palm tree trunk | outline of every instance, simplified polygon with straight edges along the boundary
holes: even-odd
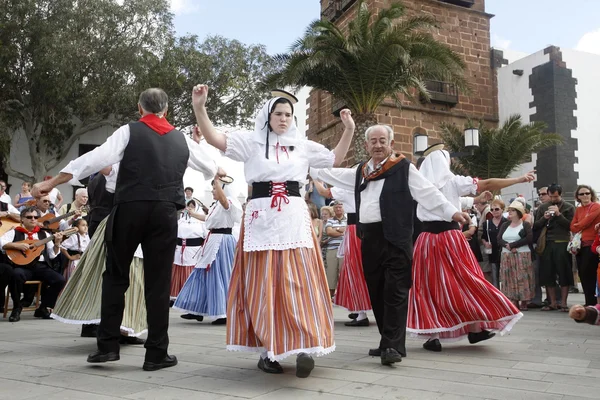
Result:
[[[377,117],[373,114],[358,114],[354,116],[356,127],[353,140],[353,149],[354,163],[366,161],[370,158],[366,150],[365,131],[370,127],[377,124]]]

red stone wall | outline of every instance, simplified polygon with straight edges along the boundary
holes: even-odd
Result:
[[[441,26],[434,33],[435,37],[462,56],[466,64],[466,76],[471,87],[470,93],[460,95],[458,104],[453,107],[443,105],[404,100],[401,109],[396,108],[392,101],[388,101],[377,111],[378,122],[392,125],[395,132],[396,150],[412,157],[412,135],[419,129],[424,129],[430,137],[430,143],[434,143],[440,130],[439,126],[441,122],[455,123],[462,126],[468,118],[486,120],[489,124],[496,125],[498,117],[496,74],[490,64],[490,20],[492,15],[485,13],[485,0],[477,0],[472,8],[461,7],[435,0],[403,0],[408,15],[432,14]],[[307,115],[308,133],[309,138],[333,147],[339,138],[343,129],[340,121],[332,115],[331,96],[325,92],[313,90],[308,100],[309,108]],[[343,27],[355,16],[357,3],[335,22]],[[367,0],[368,6],[375,10],[388,7],[392,0]],[[328,6],[330,0],[321,0],[322,11]]]

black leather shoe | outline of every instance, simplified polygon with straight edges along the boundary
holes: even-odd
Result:
[[[402,360],[402,356],[400,355],[398,351],[392,348],[387,348],[387,349],[381,351],[381,364],[384,365],[390,365],[397,362],[401,362]]]
[[[280,374],[284,372],[283,369],[280,364],[276,361],[272,361],[269,359],[264,359],[261,357],[258,362],[258,368],[267,373],[276,374]]]
[[[169,304],[169,308],[173,307],[175,300],[173,299],[171,300],[170,300]]]
[[[143,366],[143,370],[148,371],[154,371],[165,368],[171,367],[177,365],[178,362],[176,356],[167,355],[162,361],[157,363],[146,361],[144,362]]]
[[[122,335],[119,339],[119,343],[125,345],[144,345],[146,341],[143,339],[136,337],[126,336]]]
[[[353,320],[357,318],[359,314],[357,313],[350,313],[348,316],[349,319]]]
[[[358,321],[355,319],[344,324],[345,326],[349,326],[360,327],[369,326],[369,320],[370,319],[366,318],[359,321]]]
[[[428,341],[423,344],[423,348],[427,350],[437,352],[441,352],[442,350],[442,346],[439,340],[440,339],[429,339]]]
[[[20,308],[14,308],[11,312],[10,316],[9,317],[9,322],[16,322],[20,321],[20,316],[22,309]]]
[[[117,361],[120,359],[120,355],[118,353],[112,352],[104,353],[99,350],[93,353],[92,353],[88,356],[87,361],[89,363],[101,363],[113,361]]]
[[[313,358],[309,355],[305,353],[299,353],[297,357],[296,364],[296,376],[300,378],[305,378],[309,376],[311,372],[314,368],[314,362]]]
[[[32,304],[34,300],[34,298],[22,298],[20,301],[21,307],[30,307]]]
[[[378,348],[374,348],[376,349],[370,349],[368,353],[369,356],[380,357],[381,355],[382,349]]]
[[[469,333],[468,335],[468,339],[471,344],[473,344],[486,340],[490,339],[495,336],[495,333],[492,333],[486,330],[482,330],[481,332],[477,333]]]
[[[50,315],[51,315],[47,308],[43,306],[40,306],[40,307],[36,309],[34,313],[34,317],[44,319],[52,319]]]
[[[211,322],[212,325],[225,325],[227,320],[226,318],[220,318]]]
[[[192,320],[203,321],[203,316],[191,314],[182,314],[180,317],[187,320]]]
[[[82,327],[80,336],[83,337],[97,337],[97,329],[98,325],[88,324],[83,324]]]

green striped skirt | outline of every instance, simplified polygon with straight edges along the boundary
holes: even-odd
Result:
[[[96,324],[100,323],[101,309],[102,275],[105,269],[106,249],[104,238],[106,219],[98,227],[92,241],[82,256],[75,270],[58,299],[51,317],[66,324]],[[125,295],[125,306],[123,318],[121,325],[121,330],[131,336],[139,336],[147,331],[147,314],[145,305],[143,259],[134,257],[130,270],[130,285]]]

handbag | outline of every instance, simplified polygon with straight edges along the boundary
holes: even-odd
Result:
[[[577,254],[581,248],[581,244],[582,232],[577,232],[577,233],[573,235],[567,246],[567,251],[573,254]]]
[[[544,227],[541,232],[538,239],[536,249],[535,249],[537,254],[542,255],[545,249],[546,245],[546,241],[547,227]]]

